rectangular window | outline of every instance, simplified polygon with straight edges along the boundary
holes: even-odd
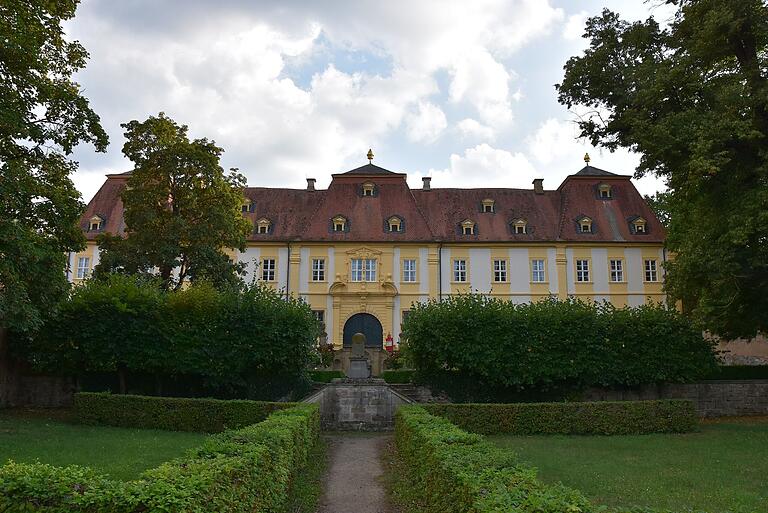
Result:
[[[78,260],[77,271],[76,275],[78,279],[84,279],[88,277],[90,273],[90,257],[79,257]]]
[[[376,282],[376,259],[351,259],[351,281],[356,282]]]
[[[325,322],[325,311],[323,310],[312,310],[312,312],[317,320],[324,326]]]
[[[275,281],[276,259],[262,259],[262,281]]]
[[[494,276],[494,282],[507,282],[507,260],[493,260]]]
[[[590,282],[589,267],[589,260],[583,259],[585,260],[576,260],[576,282]]]
[[[646,259],[645,262],[645,282],[658,282],[657,265],[657,261],[654,259]]]
[[[416,259],[404,259],[403,262],[403,282],[416,282]]]
[[[312,281],[318,282],[325,281],[325,259],[312,259]]]
[[[619,259],[610,259],[610,282],[624,282],[623,267],[623,261]]]
[[[467,280],[466,264],[466,260],[460,259],[454,261],[454,282],[466,282]]]
[[[543,283],[546,281],[545,266],[545,260],[541,259],[532,259],[531,262],[531,281],[535,283]]]

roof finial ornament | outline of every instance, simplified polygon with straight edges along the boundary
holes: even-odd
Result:
[[[371,164],[374,157],[374,155],[372,151],[373,150],[369,148],[367,155],[368,161],[369,159],[369,164]]]
[[[585,153],[584,158],[584,162],[585,162],[588,167],[591,159],[588,153]]]

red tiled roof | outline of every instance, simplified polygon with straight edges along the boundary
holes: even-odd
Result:
[[[580,173],[568,177],[557,190],[547,190],[540,194],[528,189],[505,189],[501,188],[412,190],[407,186],[405,174],[394,173],[370,164],[343,174],[335,174],[328,190],[316,190],[252,187],[246,188],[245,195],[253,203],[253,212],[243,214],[255,224],[261,218],[270,219],[273,230],[268,234],[257,234],[255,228],[248,239],[252,241],[298,241],[417,242],[421,241],[486,242],[576,241],[603,242],[623,241],[646,242],[662,242],[665,237],[664,229],[627,176],[608,173]],[[88,239],[94,239],[101,232],[124,234],[123,207],[120,195],[127,182],[127,174],[111,175],[91,201],[80,222]],[[331,231],[331,218],[342,214],[348,221],[348,230],[342,233]],[[647,222],[648,234],[635,234],[630,231],[631,221],[642,216]],[[394,233],[387,231],[387,220],[394,215],[404,221],[404,232]],[[593,233],[579,233],[577,220],[581,215],[593,219]],[[88,232],[88,221],[95,214],[105,219],[104,229],[98,232]],[[514,234],[509,222],[521,218],[527,220],[528,234]],[[476,235],[462,235],[460,225],[466,218],[472,220],[476,227]],[[600,199],[597,186],[604,183],[611,186],[611,199]],[[362,197],[362,182],[374,182],[374,197]],[[494,200],[494,213],[482,213],[482,202],[485,198]]]

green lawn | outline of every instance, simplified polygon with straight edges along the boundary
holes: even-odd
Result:
[[[670,508],[685,512],[690,508],[711,513],[736,512],[768,512],[768,422],[755,422],[705,424],[700,432],[681,435],[598,436],[489,436],[499,446],[515,450],[522,460],[538,468],[542,479],[547,482],[559,482],[582,491],[595,502],[609,506],[628,506],[635,505]]]
[[[185,450],[201,444],[206,435],[197,433],[87,426],[71,424],[51,415],[19,413],[0,410],[0,466],[11,459],[17,462],[40,462],[60,466],[75,464],[86,466],[107,474],[116,479],[127,480],[135,478],[144,470],[183,454]]]

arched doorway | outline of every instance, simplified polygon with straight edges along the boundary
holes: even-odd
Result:
[[[383,334],[382,325],[376,317],[367,313],[359,313],[350,317],[345,323],[343,333],[343,347],[351,347],[352,340],[352,336],[357,333],[363,333],[366,338],[366,347],[373,348],[383,348]]]

